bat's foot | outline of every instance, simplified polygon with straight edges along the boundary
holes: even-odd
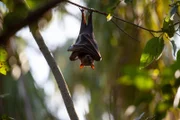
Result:
[[[84,9],[83,8],[79,8],[81,12],[84,12]]]
[[[80,69],[84,68],[84,65],[82,64],[80,64]]]
[[[91,67],[94,71],[95,67],[94,64],[91,64]]]

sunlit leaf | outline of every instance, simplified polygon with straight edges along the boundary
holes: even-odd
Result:
[[[6,61],[5,62],[1,62],[0,60],[0,73],[4,75],[8,74],[7,73],[10,69]]]
[[[4,48],[2,47],[0,47],[0,72],[1,74],[6,75],[7,73],[8,70],[9,72],[9,67],[7,63],[7,60],[8,54]]]
[[[164,47],[164,42],[163,38],[153,37],[155,38],[150,39],[147,43],[141,56],[140,61],[140,68],[143,68],[147,66],[153,62],[153,61],[158,59],[161,55]]]
[[[131,80],[130,76],[126,75],[122,77],[117,81],[121,84],[128,85],[132,85],[133,83],[132,78]]]
[[[8,54],[4,48],[2,47],[0,47],[0,62],[3,62],[7,60]]]
[[[168,104],[166,102],[162,102],[158,104],[157,107],[157,111],[162,112],[166,112],[164,111],[168,109]]]
[[[31,10],[32,9],[33,9],[38,7],[43,4],[47,2],[49,0],[26,0],[26,2]]]
[[[137,88],[141,90],[148,90],[153,88],[154,87],[154,83],[152,79],[145,76],[139,75],[140,76],[136,76],[134,82],[136,83],[134,83]]]
[[[111,14],[109,13],[107,17],[106,16],[107,21],[110,21],[112,18]]]
[[[173,20],[170,19],[170,17],[167,17],[164,19],[163,26],[162,30],[167,33],[170,38],[174,36],[175,31],[173,23]]]

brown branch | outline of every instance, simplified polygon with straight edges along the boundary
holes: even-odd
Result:
[[[82,8],[93,11],[94,12],[101,14],[105,16],[109,15],[108,14],[104,12],[103,12],[90,8],[79,5],[70,1],[64,0],[52,0],[48,2],[35,10],[31,12],[29,12],[28,16],[24,19],[20,21],[15,22],[17,21],[16,20],[12,21],[15,23],[13,25],[8,27],[7,30],[3,31],[1,35],[0,36],[0,44],[4,44],[5,45],[8,39],[13,35],[19,30],[25,26],[30,24],[36,21],[40,18],[41,18],[43,14],[54,7],[58,4],[62,2],[67,1],[69,3]],[[148,29],[135,24],[122,19],[116,16],[111,16],[114,18],[121,21],[129,24],[142,29],[147,31],[152,32],[159,33],[164,31],[161,30],[156,30],[158,31],[154,30]]]
[[[154,30],[148,29],[143,27],[130,22],[122,19],[116,16],[112,15],[112,17],[116,19],[129,24],[138,28],[140,28],[147,31],[151,32],[160,33],[164,31],[160,30]],[[78,4],[74,3],[70,1],[66,1],[69,3],[74,5],[85,9],[91,11],[101,14],[105,16],[109,15],[108,14],[108,13],[103,12],[96,10],[92,8],[85,7]]]
[[[51,69],[57,83],[60,91],[61,91],[62,97],[63,99],[67,110],[70,118],[72,120],[79,120],[78,116],[77,115],[74,107],[73,102],[70,95],[66,82],[60,69],[61,68],[58,68],[56,63],[53,57],[47,47],[45,43],[44,42],[43,38],[37,28],[38,27],[34,25],[33,24],[30,28],[31,31],[33,36],[34,37],[37,44],[38,44],[39,48],[41,51],[47,62]]]
[[[173,24],[174,26],[178,24],[180,24],[180,21],[177,22]]]
[[[8,27],[7,30],[4,31],[0,36],[0,43],[4,45],[6,44],[7,40],[19,30],[25,26],[30,24],[36,21],[40,18],[41,18],[43,14],[54,7],[58,4],[67,0],[52,0],[48,2],[35,10],[31,12],[29,12],[28,16],[24,19],[20,21],[15,21],[17,20],[12,21],[15,23],[13,25]]]
[[[140,41],[134,38],[121,28],[117,23],[112,20],[113,24],[115,24],[117,28],[129,37],[134,40],[140,42]]]

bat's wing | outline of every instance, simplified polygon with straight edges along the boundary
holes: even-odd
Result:
[[[91,39],[94,39],[88,34],[83,34],[79,36],[78,39],[75,44],[69,47],[68,51],[72,51],[72,53],[70,57],[70,59],[73,58],[75,59],[78,55],[83,54],[87,54],[91,55],[91,56],[94,60],[99,61],[101,60],[101,56],[97,46],[95,42],[97,41]]]
[[[72,52],[71,56],[68,58],[72,61],[74,61],[78,59],[78,52]]]

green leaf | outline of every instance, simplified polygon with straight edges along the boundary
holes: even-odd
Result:
[[[3,62],[7,60],[8,54],[4,48],[2,47],[0,47],[0,62]]]
[[[173,20],[170,19],[170,17],[167,17],[164,19],[163,26],[162,30],[167,33],[170,38],[174,36],[175,31],[173,23]]]
[[[4,115],[0,116],[0,120],[16,120],[14,118],[7,116],[9,115],[3,114]]]
[[[148,77],[141,75],[137,75],[134,80],[134,83],[136,87],[140,90],[149,90],[153,88],[154,87],[154,83],[152,79]]]
[[[180,63],[180,50],[178,50],[177,55],[177,59],[176,57],[177,61],[179,61]]]
[[[145,67],[152,63],[153,61],[159,59],[159,57],[160,57],[164,47],[164,42],[163,38],[153,37],[155,38],[150,39],[147,43],[144,49],[140,59],[140,69]]]
[[[33,9],[38,7],[47,2],[49,1],[47,0],[26,0],[26,2],[30,9]]]
[[[18,5],[14,11],[8,13],[4,18],[4,22],[3,27],[5,31],[8,27],[12,27],[11,26],[19,23],[19,21],[21,21],[25,18],[26,18],[28,14],[28,10],[27,5],[26,7],[23,3],[22,5]]]
[[[4,75],[5,75],[8,73],[6,72],[10,70],[8,65],[7,62],[8,54],[4,48],[2,47],[0,47],[0,73]]]
[[[4,75],[6,75],[9,70],[10,70],[9,66],[5,60],[5,62],[1,62],[0,60],[0,73]]]

